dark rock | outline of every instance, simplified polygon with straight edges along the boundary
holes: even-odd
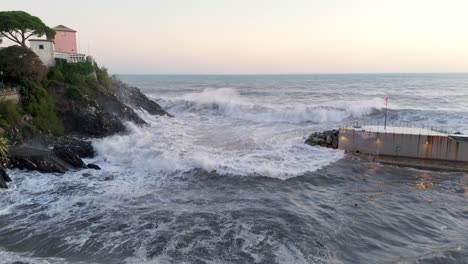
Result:
[[[0,178],[0,189],[7,189],[8,187],[6,182],[1,176]]]
[[[0,167],[0,178],[4,178],[2,179],[6,182],[10,182],[12,181],[8,174],[3,167]]]
[[[72,166],[59,158],[53,153],[49,150],[44,150],[25,147],[11,147],[7,157],[10,161],[10,166],[16,168],[22,169],[33,170],[46,173],[63,173],[72,168]]]
[[[78,138],[68,137],[60,137],[53,140],[51,145],[53,146],[54,150],[58,149],[62,149],[65,148],[79,156],[81,158],[91,158],[95,156],[95,152],[93,147],[90,141],[84,140]]]
[[[133,109],[129,107],[120,101],[116,96],[112,94],[98,93],[96,96],[96,101],[101,109],[112,115],[117,118],[126,121],[130,121],[136,124],[143,125],[148,124],[136,114]]]
[[[54,147],[53,152],[55,155],[75,168],[81,168],[85,166],[84,162],[82,160],[79,155],[70,148],[69,148],[65,146],[56,146],[58,147]]]
[[[328,130],[330,131],[325,131],[320,133],[316,132],[310,135],[309,138],[304,142],[307,144],[314,146],[318,146],[336,149],[338,148],[339,140],[339,131],[337,130]]]
[[[126,104],[131,106],[137,109],[142,109],[153,115],[163,115],[172,116],[164,110],[161,106],[149,98],[141,92],[138,88],[129,86],[121,81],[114,78],[112,89],[119,100]]]
[[[56,103],[56,110],[65,127],[65,133],[84,136],[99,137],[103,137],[125,131],[125,127],[118,116],[103,109],[96,101],[85,96],[77,99],[68,99],[65,95],[66,89],[59,85],[57,86],[52,86],[48,88],[49,93],[54,99]]]
[[[101,169],[98,165],[94,164],[89,164],[88,163],[87,168],[98,170],[102,170]]]

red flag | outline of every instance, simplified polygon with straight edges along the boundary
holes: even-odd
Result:
[[[388,99],[388,97],[386,96],[384,96],[384,100],[387,101]]]

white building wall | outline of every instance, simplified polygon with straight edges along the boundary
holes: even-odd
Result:
[[[55,66],[54,50],[54,46],[52,41],[46,40],[30,40],[30,47],[33,52],[36,53],[41,60],[44,64],[44,65],[48,67],[52,67]]]

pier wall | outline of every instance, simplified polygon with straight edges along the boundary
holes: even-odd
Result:
[[[468,142],[457,142],[444,135],[430,135],[408,134],[402,134],[386,132],[362,131],[350,129],[340,129],[339,136],[339,149],[355,153],[356,152],[378,156],[383,156],[402,157],[429,160],[455,161],[460,162],[468,162]]]

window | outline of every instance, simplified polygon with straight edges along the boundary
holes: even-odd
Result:
[[[40,44],[39,47],[39,49],[44,49],[44,45]]]
[[[65,31],[62,31],[60,32],[62,37],[65,37],[66,33]]]

